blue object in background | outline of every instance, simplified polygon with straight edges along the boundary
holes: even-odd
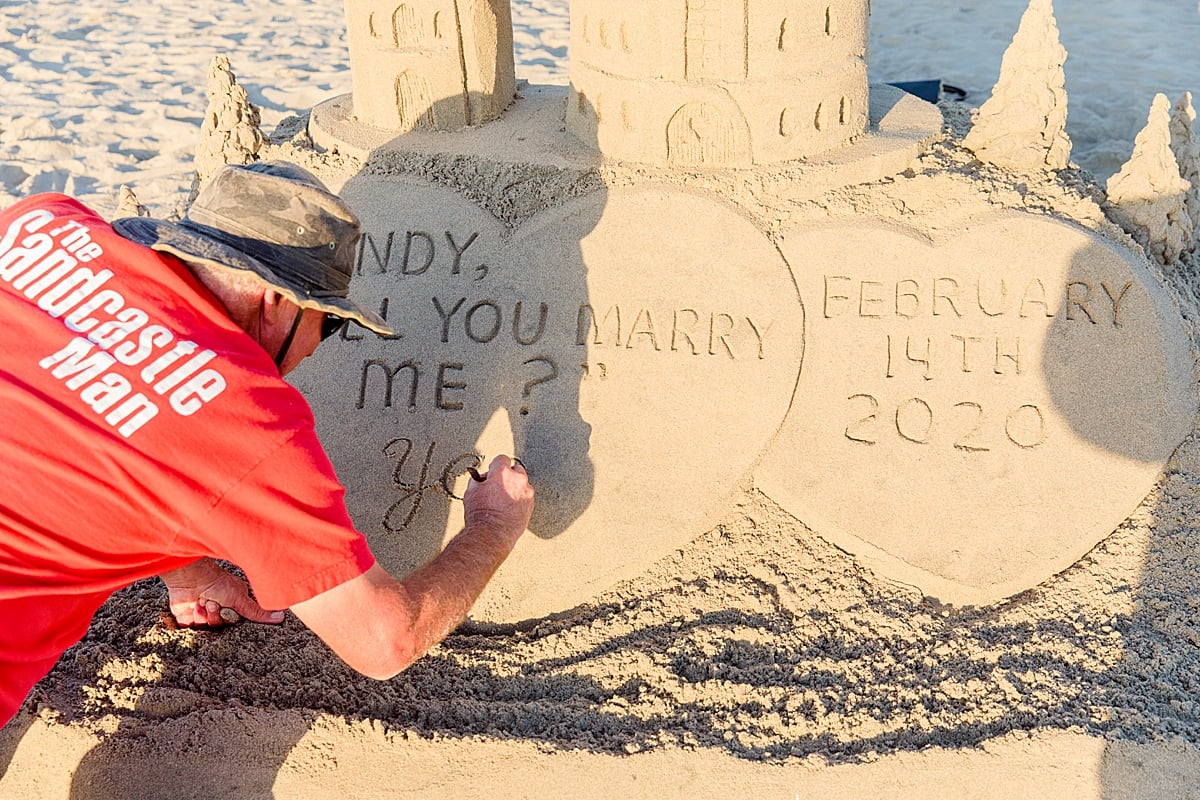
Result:
[[[963,100],[966,96],[966,92],[958,87],[946,85],[939,79],[902,82],[893,82],[889,84],[928,102],[937,103],[943,94],[952,95],[955,100]]]

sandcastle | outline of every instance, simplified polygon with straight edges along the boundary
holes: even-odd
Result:
[[[974,185],[954,188],[964,216],[946,227],[941,209],[888,188],[900,174],[919,178],[918,159],[942,128],[937,107],[866,80],[867,2],[572,2],[571,87],[513,85],[509,8],[503,0],[430,4],[350,3],[347,10],[355,91],[314,108],[308,130],[318,148],[358,159],[356,169],[327,174],[365,221],[354,292],[397,325],[391,340],[349,326],[295,376],[315,405],[319,430],[348,489],[349,509],[385,564],[402,573],[427,559],[459,528],[466,471],[498,452],[517,452],[528,466],[540,499],[532,527],[472,613],[481,621],[514,620],[564,610],[638,574],[735,512],[739,496],[757,491],[885,577],[953,604],[988,605],[1035,585],[1075,562],[1132,512],[1193,423],[1192,351],[1173,300],[1143,256],[1097,232],[1099,224],[998,207]],[[1048,0],[1034,0],[1014,48],[1006,72],[1038,66],[1050,88],[1035,131],[981,124],[968,143],[983,161],[1030,157],[1042,171],[1067,166],[1062,58]],[[926,168],[924,179],[953,181]]]
[[[495,120],[509,104],[515,88],[511,19],[508,0],[438,0],[432,3],[358,2],[348,4],[348,36],[355,81],[355,115],[366,124],[402,131],[415,129],[448,130]]]
[[[638,164],[667,170],[748,168],[771,164],[806,164],[789,177],[791,195],[815,196],[833,187],[879,179],[903,171],[941,125],[930,108],[890,86],[877,86],[868,92],[866,65],[868,3],[864,0],[793,4],[687,0],[624,4],[577,2],[572,4],[570,87],[522,85],[514,106],[511,18],[508,2],[488,0],[437,4],[351,3],[347,10],[354,92],[316,107],[308,129],[316,145],[367,160],[384,152],[482,155],[502,162],[593,170],[601,163]]]
[[[597,2],[591,0],[571,4],[571,88],[566,115],[568,131],[614,159],[680,167],[736,167],[792,160],[841,146],[863,133],[867,126],[867,4],[863,2],[724,2],[720,0],[660,0],[656,2]]]
[[[571,134],[608,156],[622,160],[677,166],[746,166],[792,160],[844,145],[867,129],[867,2],[748,3],[725,0],[665,0],[617,3],[576,1],[572,4],[571,85],[565,120]],[[351,58],[355,77],[354,118],[367,125],[403,133],[416,129],[449,130],[496,120],[509,105],[515,88],[510,10],[506,0],[445,1],[433,4],[355,3],[348,8]]]

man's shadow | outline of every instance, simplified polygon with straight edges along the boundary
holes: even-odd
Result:
[[[1200,544],[1200,419],[1194,413],[1184,426],[1189,432],[1168,460],[1141,508],[1122,524],[1114,549],[1145,546],[1139,575],[1127,584],[1119,578],[1109,589],[1115,598],[1101,606],[1112,618],[1092,621],[1092,636],[1118,637],[1124,657],[1108,668],[1088,675],[1091,697],[1108,712],[1102,721],[1093,723],[1103,732],[1104,744],[1096,775],[1102,798],[1195,797],[1200,778],[1196,759],[1200,714],[1193,701],[1200,677],[1200,623],[1195,613],[1198,596],[1196,554]],[[1073,433],[1111,457],[1153,464],[1163,463],[1163,444],[1178,442],[1178,408],[1163,400],[1159,415],[1144,412],[1168,394],[1164,387],[1181,381],[1185,386],[1172,400],[1196,408],[1194,331],[1190,358],[1173,360],[1153,352],[1153,341],[1147,342],[1149,353],[1100,378],[1081,369],[1085,360],[1066,348],[1069,312],[1082,318],[1081,303],[1075,303],[1056,322],[1042,358],[1062,368],[1046,375],[1055,405],[1071,425]],[[1156,267],[1181,296],[1183,318],[1194,328],[1195,309],[1200,308],[1200,291],[1184,269]],[[1089,328],[1104,328],[1109,321],[1115,333],[1147,311],[1132,301],[1120,306],[1122,285],[1112,287],[1112,312],[1122,311],[1114,320],[1085,318]],[[1104,290],[1083,254],[1071,266],[1069,282],[1080,295],[1091,283]],[[1174,323],[1164,318],[1160,328],[1168,338]],[[1121,596],[1128,596],[1129,610],[1122,610]],[[1162,313],[1174,314],[1173,305]]]
[[[0,781],[2,781],[25,734],[32,725],[34,720],[33,710],[23,710],[0,729]]]
[[[591,426],[579,409],[581,382],[605,377],[588,361],[589,339],[598,317],[589,304],[587,268],[580,243],[604,214],[607,192],[588,170],[569,172],[558,168],[476,161],[468,177],[475,185],[459,185],[463,175],[427,174],[422,159],[392,152],[347,181],[340,191],[365,221],[351,296],[388,319],[398,332],[387,338],[350,323],[290,377],[314,405],[317,429],[347,491],[347,502],[357,527],[366,534],[379,561],[396,575],[411,571],[436,555],[453,528],[469,469],[481,470],[506,446],[480,441],[480,437],[507,440],[530,474],[538,499],[529,529],[537,538],[552,539],[567,529],[591,505],[595,473],[590,453]],[[544,209],[529,218],[514,195],[535,199]],[[580,184],[591,189],[580,199]]]

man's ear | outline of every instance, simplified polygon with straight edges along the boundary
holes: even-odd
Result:
[[[263,293],[262,300],[262,312],[264,321],[269,325],[275,325],[280,324],[282,320],[287,313],[287,307],[286,298],[279,293],[273,290],[268,290]]]

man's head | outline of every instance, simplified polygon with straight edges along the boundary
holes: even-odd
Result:
[[[311,173],[286,162],[273,161],[241,166],[227,166],[218,171],[201,190],[182,220],[176,223],[144,217],[130,217],[117,220],[112,225],[125,238],[219,272],[251,279],[302,309],[313,309],[341,319],[351,319],[385,336],[394,332],[382,318],[347,298],[361,228],[356,215],[345,202],[332,193]],[[305,316],[319,326],[319,315],[298,313],[289,318],[292,336]],[[291,340],[290,335],[278,356],[281,361]]]

